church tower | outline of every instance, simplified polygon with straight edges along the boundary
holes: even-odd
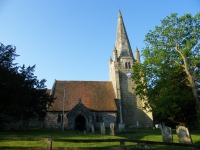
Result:
[[[116,102],[118,109],[118,123],[125,124],[128,128],[128,126],[137,125],[141,127],[150,126],[152,126],[152,114],[147,112],[142,109],[143,105],[143,102],[136,97],[132,88],[133,88],[134,84],[131,78],[132,74],[132,66],[136,62],[140,62],[140,57],[138,49],[136,48],[135,54],[136,60],[134,57],[132,51],[127,34],[121,13],[119,10],[118,14],[117,31],[116,36],[116,40],[115,45],[113,51],[113,60],[111,57],[109,62],[110,72],[110,81],[112,82],[116,98]]]

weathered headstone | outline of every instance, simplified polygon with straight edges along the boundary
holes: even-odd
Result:
[[[171,128],[166,126],[162,127],[162,125],[159,127],[161,127],[162,137],[163,142],[168,142],[172,143],[173,142],[173,138]]]
[[[123,132],[125,129],[125,124],[123,123],[119,123],[118,126],[118,130],[119,132]]]
[[[90,115],[89,120],[87,126],[89,127],[87,130],[90,130],[91,129],[92,130],[92,125],[93,125],[92,117]],[[94,133],[92,132],[92,133]],[[91,128],[90,127],[91,127]]]
[[[178,137],[179,143],[183,143],[192,144],[192,140],[188,130],[187,128],[183,126],[179,126],[176,130]]]
[[[95,133],[94,127],[93,123],[91,127],[92,129],[92,133]]]
[[[139,121],[137,121],[136,124],[137,128],[139,128]]]
[[[115,135],[114,128],[114,123],[111,123],[110,126],[110,135],[114,135],[113,136]]]
[[[100,125],[100,130],[102,135],[105,135],[105,127],[104,122],[101,122]]]

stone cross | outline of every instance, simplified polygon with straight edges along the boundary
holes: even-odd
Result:
[[[162,138],[163,142],[168,142],[172,143],[173,142],[173,138],[171,128],[166,126],[162,127],[162,125],[160,125],[162,134]]]
[[[114,135],[113,136],[115,135],[114,128],[114,123],[111,123],[110,126],[110,135]]]
[[[101,122],[100,125],[100,130],[102,135],[105,135],[105,127],[104,122]]]
[[[176,130],[178,137],[179,143],[183,143],[192,144],[192,140],[188,130],[187,128],[183,126],[179,126]]]

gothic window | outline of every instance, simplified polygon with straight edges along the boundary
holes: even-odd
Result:
[[[128,62],[128,67],[130,70],[131,67],[130,62]]]
[[[126,61],[125,66],[126,70],[128,66]]]
[[[101,114],[96,114],[96,122],[102,122],[103,120]]]
[[[92,122],[94,122],[94,116],[92,116]]]
[[[131,65],[130,62],[125,62],[125,68],[127,69],[131,69]]]
[[[96,115],[96,122],[100,122],[100,118],[98,117],[101,115],[97,114]]]
[[[58,122],[62,122],[63,118],[62,119],[62,114],[58,114]]]
[[[103,119],[101,115],[100,118],[100,122],[103,122]]]

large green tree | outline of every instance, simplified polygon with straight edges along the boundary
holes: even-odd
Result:
[[[145,107],[153,109],[153,113],[157,115],[158,119],[167,119],[177,123],[187,124],[193,120],[196,115],[196,111],[192,111],[200,108],[199,94],[198,93],[200,81],[200,38],[200,13],[198,13],[193,17],[189,13],[179,18],[177,14],[172,14],[161,21],[161,26],[156,26],[154,31],[149,31],[145,37],[145,41],[146,47],[142,51],[142,55],[144,58],[144,63],[136,63],[133,67],[133,80],[135,83],[135,88],[136,94],[140,96],[141,99],[145,101]]]
[[[18,55],[16,53],[16,48],[10,45],[6,46],[0,43],[0,120],[3,122],[10,121],[8,122],[15,121],[20,121],[18,120],[26,121],[35,116],[44,116],[47,110],[47,104],[51,103],[54,99],[47,93],[47,89],[45,85],[46,79],[38,80],[34,73],[35,65],[27,67],[23,66],[18,66],[13,62]]]

